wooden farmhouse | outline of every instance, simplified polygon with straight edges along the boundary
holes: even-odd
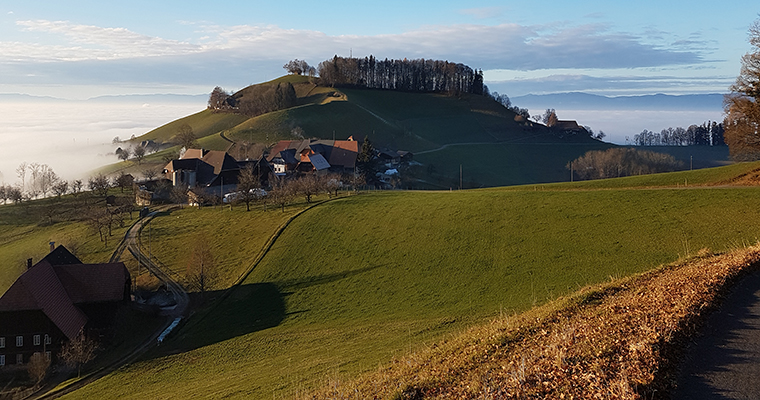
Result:
[[[34,353],[41,353],[53,359],[63,343],[74,338],[82,331],[92,335],[103,335],[112,328],[118,307],[130,300],[131,278],[123,263],[84,264],[63,246],[59,246],[33,266],[29,260],[27,269],[0,298],[0,371],[8,366],[26,364]]]
[[[296,140],[284,140],[277,143],[268,155],[267,160],[277,175],[282,176],[289,172],[295,171],[306,172],[317,172],[326,171],[342,173],[347,172],[353,172],[360,149],[360,143],[351,139],[347,140],[318,140],[314,139]]]

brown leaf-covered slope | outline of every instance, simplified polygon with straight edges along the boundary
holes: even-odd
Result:
[[[423,352],[398,359],[376,371],[351,382],[333,383],[310,398],[420,399],[425,398],[498,399],[521,398],[549,399],[642,398],[666,398],[672,388],[677,358],[685,340],[694,333],[706,312],[718,304],[729,284],[760,262],[760,245],[721,255],[711,255],[704,251],[699,256],[640,275],[585,289],[576,294],[517,316],[498,319],[487,325],[474,328],[453,339],[438,344]]]

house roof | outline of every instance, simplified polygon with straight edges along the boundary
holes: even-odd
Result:
[[[553,127],[553,128],[557,129],[570,130],[576,130],[581,129],[580,127],[575,120],[558,120]]]
[[[359,149],[359,142],[351,140],[301,140],[289,141],[285,140],[279,142],[275,145],[267,158],[269,162],[278,157],[282,158],[286,164],[296,164],[299,162],[310,162],[314,154],[320,154],[330,166],[349,168],[354,168]]]
[[[329,169],[331,165],[330,165],[324,157],[320,154],[314,154],[310,156],[309,155],[309,160],[314,167],[317,171],[328,169]]]
[[[204,162],[214,167],[213,173],[218,176],[222,171],[229,170],[235,170],[239,168],[236,160],[231,156],[224,151],[209,151],[200,159]]]
[[[54,266],[55,271],[68,294],[74,304],[87,303],[118,301],[124,298],[124,285],[130,278],[128,272],[122,263],[106,263],[104,264],[82,264]]]
[[[123,263],[98,264],[83,264],[61,245],[39,262],[24,272],[0,298],[0,312],[13,311],[41,310],[69,339],[74,338],[87,323],[88,317],[74,304],[92,303],[123,300],[124,289],[130,277]],[[59,265],[58,262],[75,260],[76,264]]]
[[[81,310],[75,307],[50,263],[43,261],[24,272],[0,299],[0,311],[11,311],[40,310],[70,339],[75,337],[85,325],[88,319]]]
[[[63,246],[59,244],[56,248],[42,259],[46,261],[53,265],[81,264],[81,261]]]

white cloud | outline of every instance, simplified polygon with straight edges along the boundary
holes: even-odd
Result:
[[[41,32],[62,35],[70,40],[70,47],[31,45],[35,49],[48,51],[52,58],[57,58],[63,60],[101,59],[116,59],[136,57],[144,57],[185,54],[202,51],[201,46],[184,42],[153,37],[136,33],[123,28],[105,28],[88,25],[78,25],[63,21],[29,20],[25,21],[17,21],[17,25],[22,26],[25,30],[33,32]],[[32,55],[40,55],[39,50]],[[72,52],[76,52],[78,55],[72,56]]]
[[[50,42],[24,41],[0,41],[0,93],[4,85],[21,84],[83,84],[122,85],[138,84],[173,85],[220,85],[240,87],[284,73],[280,67],[289,59],[300,58],[316,64],[336,54],[346,56],[352,51],[354,56],[364,57],[372,54],[379,58],[433,58],[465,63],[475,68],[532,71],[550,69],[582,70],[586,69],[655,68],[674,66],[689,68],[707,63],[709,55],[699,47],[698,38],[687,38],[673,46],[674,40],[664,38],[658,42],[650,36],[618,33],[601,24],[566,25],[558,23],[541,26],[464,24],[444,26],[427,26],[398,34],[364,35],[330,35],[314,30],[285,29],[277,26],[232,26],[198,25],[200,39],[194,42],[173,40],[145,35],[122,28],[107,28],[61,21],[30,20],[16,22],[26,32],[50,34]]]

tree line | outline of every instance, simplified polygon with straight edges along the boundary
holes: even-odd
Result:
[[[723,123],[713,122],[708,121],[700,125],[691,125],[685,129],[681,127],[663,129],[662,131],[658,133],[644,129],[641,133],[634,135],[633,144],[637,146],[721,146],[726,145],[724,137],[725,130]]]
[[[394,90],[409,92],[434,92],[484,94],[484,89],[482,71],[475,70],[464,64],[438,60],[423,59],[407,60],[389,59],[379,60],[372,56],[363,58],[353,58],[339,57],[337,55],[318,64],[318,71],[321,85]]]
[[[631,148],[609,148],[611,149],[588,151],[582,156],[567,164],[566,168],[572,171],[573,175],[581,179],[601,179],[666,172],[671,172],[682,168],[683,164],[671,155],[644,150],[639,150]]]

